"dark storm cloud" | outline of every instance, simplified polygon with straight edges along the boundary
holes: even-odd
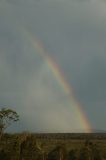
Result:
[[[50,99],[45,105],[46,106],[50,105],[51,101],[52,103],[56,97],[54,94],[53,82],[51,74],[49,73],[49,79],[48,77],[48,72],[43,61],[38,56],[33,54],[34,52],[38,52],[37,50],[31,49],[31,45],[26,35],[24,35],[22,28],[27,30],[40,39],[43,43],[48,52],[54,57],[61,67],[69,82],[74,88],[77,99],[83,104],[83,108],[87,113],[91,123],[94,128],[105,128],[105,124],[104,117],[99,120],[97,118],[100,113],[100,107],[101,109],[101,114],[106,113],[105,107],[106,87],[105,83],[106,81],[106,75],[105,71],[106,65],[106,56],[105,52],[106,48],[105,46],[106,38],[106,5],[104,1],[94,0],[70,0],[72,1],[66,0],[67,1],[61,0],[32,0],[28,1],[22,0],[17,1],[15,0],[8,0],[6,1],[1,1],[0,4],[0,70],[0,88],[1,90],[0,95],[1,105],[5,104],[15,106],[20,113],[21,109],[22,105],[23,107],[24,116],[21,121],[24,121],[24,117],[30,117],[30,116],[34,117],[34,106],[36,101],[36,108],[43,105],[43,101],[40,102],[40,95],[42,98],[47,98],[48,95]],[[27,113],[24,111],[26,110],[25,105],[31,105],[32,111]],[[55,104],[60,105],[60,100],[65,96],[61,95],[56,100]],[[38,121],[39,117],[37,116],[41,114],[40,110],[36,110],[36,121]],[[53,115],[57,113],[61,115],[63,113],[59,113],[56,108],[52,111]],[[51,91],[45,89],[45,85],[51,87]],[[37,95],[34,91],[34,89],[39,91]],[[43,128],[42,124],[39,120],[39,125]],[[64,123],[63,128],[68,126],[62,121]],[[66,109],[63,109],[66,115],[67,115]],[[46,124],[50,116],[47,116]],[[33,126],[32,120],[29,126]],[[40,84],[42,84],[42,88],[40,91]],[[35,83],[36,78],[36,83],[35,88],[33,87]],[[42,91],[46,91],[46,95]],[[59,121],[57,117],[56,122]],[[42,81],[38,79],[44,79]],[[36,98],[32,95],[36,95]],[[49,80],[46,84],[48,78]],[[38,122],[36,122],[37,127]],[[53,99],[50,97],[54,97]],[[57,124],[57,126],[61,124]]]

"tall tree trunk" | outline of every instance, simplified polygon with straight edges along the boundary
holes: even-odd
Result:
[[[3,133],[3,128],[0,127],[0,140],[1,140]]]

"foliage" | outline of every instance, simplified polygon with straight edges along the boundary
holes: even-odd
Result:
[[[37,139],[36,134],[21,133],[23,134],[4,134],[2,139],[0,142],[0,160],[4,159],[5,160],[23,160],[21,159],[30,160],[102,160],[103,158],[106,159],[106,139],[103,139],[98,141],[98,139],[92,140],[88,141],[90,142],[85,143],[85,139],[81,140],[76,139],[78,140],[60,139],[56,140],[51,138],[51,139],[38,138]]]
[[[72,150],[74,149],[70,150],[68,156],[68,160],[77,160],[77,155],[76,150]]]
[[[4,152],[6,151],[2,150],[0,152],[0,159],[5,160],[10,160],[10,158],[8,154]]]
[[[1,137],[5,129],[10,126],[12,122],[15,122],[19,120],[19,115],[18,115],[16,111],[15,113],[15,111],[10,109],[2,108],[0,111],[0,137]]]

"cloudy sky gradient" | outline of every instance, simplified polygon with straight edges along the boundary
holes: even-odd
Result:
[[[70,113],[67,102],[67,98],[54,76],[40,55],[38,50],[33,48],[28,38],[24,32],[26,30],[41,40],[47,51],[56,61],[59,65],[69,83],[72,87],[76,98],[82,105],[82,107],[88,118],[92,128],[106,130],[106,124],[105,126],[106,116],[106,52],[106,2],[102,0],[29,0],[1,0],[0,3],[0,106],[12,106],[20,115],[21,120],[16,127],[10,128],[18,131],[25,130],[51,132],[59,132],[76,130],[80,130],[81,128],[72,124],[75,120]],[[72,130],[70,129],[70,125],[72,126]]]

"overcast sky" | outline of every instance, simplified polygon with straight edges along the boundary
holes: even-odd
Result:
[[[51,72],[46,63],[39,55],[38,50],[31,47],[31,43],[27,36],[25,35],[24,30],[26,30],[36,37],[40,39],[45,47],[48,53],[55,59],[57,64],[59,65],[70,85],[73,88],[75,96],[78,102],[80,102],[85,113],[86,113],[92,128],[97,129],[106,130],[106,87],[106,13],[106,2],[102,0],[1,0],[0,3],[0,106],[6,105],[7,106],[12,106],[20,115],[21,120],[17,128],[12,127],[18,131],[22,130],[41,131],[71,131],[70,127],[73,117],[71,117],[68,105],[66,107],[67,98],[63,91],[62,92],[55,77]],[[75,129],[81,129],[76,127],[75,125]],[[74,131],[74,126],[72,128]]]

